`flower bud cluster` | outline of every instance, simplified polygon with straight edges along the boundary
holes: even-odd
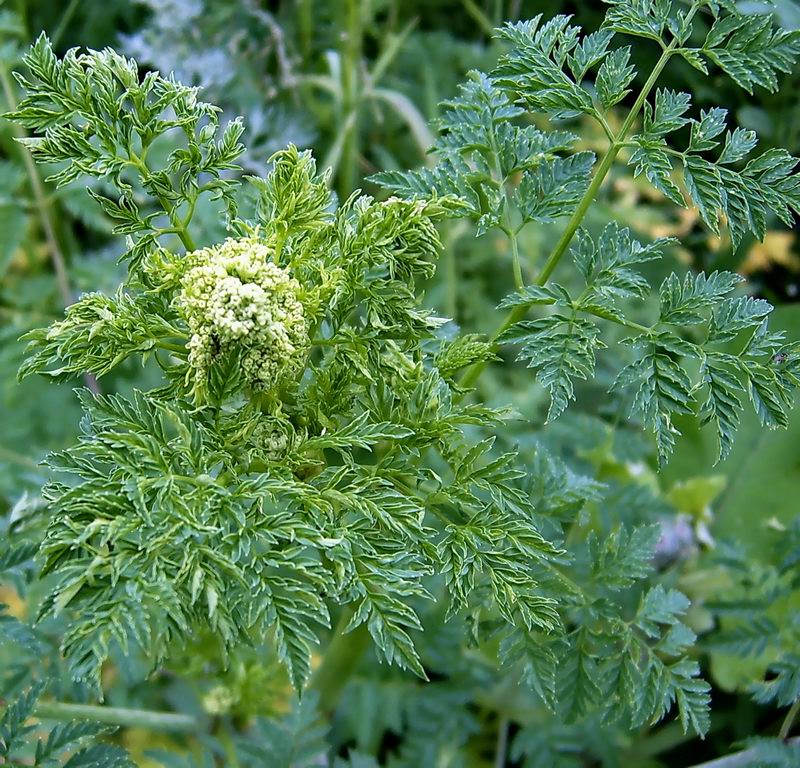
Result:
[[[220,245],[191,252],[186,257],[188,267],[182,279],[178,305],[189,326],[191,337],[188,344],[190,365],[198,382],[204,381],[213,362],[221,356],[233,353],[240,354],[243,381],[254,390],[271,390],[299,373],[308,343],[308,333],[303,307],[299,299],[301,286],[288,272],[271,261],[272,251],[267,245],[250,238],[227,240]]]

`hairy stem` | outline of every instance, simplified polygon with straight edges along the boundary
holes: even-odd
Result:
[[[156,711],[56,702],[40,702],[36,707],[34,713],[37,718],[49,720],[84,720],[126,727],[134,727],[177,732],[190,732],[197,731],[199,727],[199,720],[192,715]]]

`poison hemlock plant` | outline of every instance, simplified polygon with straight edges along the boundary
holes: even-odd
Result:
[[[72,676],[98,696],[106,660],[132,659],[146,672],[171,663],[197,634],[207,633],[224,662],[267,638],[298,692],[315,687],[323,710],[334,706],[348,674],[341,652],[368,633],[379,658],[426,679],[431,668],[418,650],[428,606],[438,599],[449,621],[514,682],[522,679],[561,723],[597,718],[624,728],[648,727],[675,709],[685,730],[704,735],[709,727],[709,686],[701,679],[685,595],[650,578],[661,533],[658,526],[616,524],[603,536],[586,524],[585,512],[604,497],[602,483],[576,474],[539,445],[533,458],[507,449],[495,438],[513,412],[476,402],[471,387],[502,345],[512,344],[552,396],[548,420],[558,419],[576,396],[575,380],[593,378],[607,323],[622,328],[633,355],[613,384],[639,419],[656,433],[659,460],[666,461],[675,443],[674,415],[694,413],[717,428],[721,458],[729,452],[746,396],[765,426],[784,426],[800,371],[800,348],[766,326],[770,304],[735,292],[740,279],[729,272],[667,277],[658,290],[658,312],[647,325],[632,319],[653,289],[640,268],[674,245],[668,238],[644,244],[613,221],[594,237],[580,224],[619,155],[675,203],[685,203],[674,173],[715,232],[724,220],[735,243],[747,232],[760,236],[773,212],[789,224],[800,203],[794,158],[776,149],[747,161],[756,137],[738,128],[725,135],[723,109],[688,118],[689,96],[655,89],[663,68],[678,55],[702,71],[717,65],[743,87],[776,86],[775,73],[791,69],[800,41],[726,5],[698,2],[677,11],[666,2],[612,3],[603,29],[585,36],[564,17],[508,25],[499,32],[509,48],[494,72],[474,75],[446,109],[434,168],[377,177],[395,195],[382,202],[359,194],[337,202],[310,154],[290,147],[274,156],[267,178],[236,178],[242,123],[218,124],[216,108],[198,100],[196,91],[152,72],[140,80],[136,64],[109,50],[56,56],[42,36],[26,57],[25,97],[12,117],[35,133],[26,143],[36,159],[54,165],[58,185],[91,175],[114,187],[114,195],[93,195],[127,241],[128,278],[114,295],[85,294],[52,327],[31,333],[23,377],[36,373],[60,379],[104,375],[132,356],[161,369],[161,387],[128,395],[79,392],[85,412],[80,442],[48,459],[56,478],[45,490],[50,522],[38,553],[48,589],[38,618],[66,622],[61,647]],[[419,295],[441,249],[437,221],[467,216],[483,231],[497,227],[510,238],[516,290],[501,303],[510,312],[494,339],[445,335],[446,320],[423,308]],[[617,131],[609,112],[626,99],[635,75],[628,48],[612,46],[619,34],[654,39],[663,54]],[[528,281],[518,233],[564,217],[569,223],[536,278]],[[556,124],[582,113],[599,122],[610,142],[603,158],[575,149],[578,137],[567,130],[533,128],[528,115],[541,112]],[[194,242],[193,213],[204,196],[216,202],[230,234],[222,243]],[[711,30],[700,47],[689,47],[697,13],[712,16]],[[334,617],[337,631],[315,672],[312,652]],[[403,765],[424,765],[425,745],[410,740]],[[575,270],[570,280],[549,280],[569,250]],[[153,163],[163,142],[181,140],[161,168]],[[309,732],[317,755],[314,721],[298,714],[298,728]],[[242,758],[269,754],[250,744]]]

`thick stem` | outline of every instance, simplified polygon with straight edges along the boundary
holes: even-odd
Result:
[[[545,285],[568,248],[573,238],[600,189],[620,150],[619,146],[616,142],[611,144],[601,161],[595,173],[589,186],[570,219],[565,229],[545,263],[536,281],[536,285]]]
[[[166,712],[55,702],[40,702],[35,709],[34,714],[38,719],[53,720],[85,720],[125,727],[134,727],[177,732],[190,732],[197,731],[200,725],[198,719],[190,715]]]
[[[349,633],[344,632],[353,615],[355,609],[347,605],[343,610],[332,639],[325,652],[322,662],[313,674],[308,688],[319,693],[319,708],[321,712],[328,712],[334,709],[341,693],[356,667],[369,642],[369,635],[366,624],[361,624]]]

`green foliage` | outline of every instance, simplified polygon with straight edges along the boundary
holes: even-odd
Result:
[[[569,214],[585,191],[594,158],[591,152],[579,152],[565,157],[561,153],[568,152],[578,137],[565,131],[543,132],[529,125],[520,125],[515,121],[523,112],[506,91],[485,74],[475,72],[461,89],[460,97],[444,104],[445,111],[440,121],[441,134],[434,145],[434,152],[441,158],[435,167],[418,171],[378,173],[373,179],[395,193],[412,199],[433,194],[439,197],[457,197],[461,212],[476,221],[480,232],[495,226],[507,231],[530,222],[547,222]],[[518,176],[520,180],[513,195],[508,188],[509,182]]]
[[[565,16],[506,25],[499,34],[512,45],[490,76],[475,74],[445,121],[436,149],[443,158],[439,170],[377,176],[391,190],[412,198],[450,194],[461,187],[461,213],[478,220],[480,228],[498,224],[513,242],[518,291],[500,304],[512,311],[496,342],[521,344],[518,359],[527,362],[551,396],[547,421],[559,417],[575,397],[574,381],[594,378],[597,351],[605,346],[596,319],[608,320],[634,332],[626,341],[640,356],[620,371],[613,388],[631,398],[631,412],[655,433],[661,463],[671,454],[678,433],[673,416],[694,414],[717,427],[720,460],[729,454],[742,407],[741,394],[748,394],[764,426],[783,426],[797,380],[797,347],[767,329],[768,302],[729,296],[739,279],[732,274],[669,276],[659,288],[661,311],[657,322],[647,327],[626,319],[618,300],[647,298],[650,282],[636,271],[672,243],[664,239],[644,247],[614,223],[606,227],[597,242],[581,232],[572,257],[585,282],[578,297],[557,283],[549,283],[550,260],[533,286],[523,286],[517,235],[529,222],[570,215],[576,231],[592,197],[588,181],[593,158],[582,153],[552,158],[512,179],[522,167],[500,136],[517,137],[531,128],[519,125],[524,108],[556,118],[582,112],[599,121],[612,143],[594,178],[600,183],[621,147],[632,146],[629,162],[669,199],[683,207],[685,198],[673,177],[672,157],[681,159],[687,191],[705,223],[717,234],[720,214],[724,214],[735,247],[747,232],[764,238],[768,217],[775,215],[790,227],[798,210],[796,159],[776,148],[750,160],[741,171],[735,169],[757,144],[754,132],[738,128],[728,133],[715,161],[706,160],[701,154],[719,148],[727,111],[719,108],[704,111],[699,119],[686,117],[691,105],[690,94],[657,88],[651,104],[646,89],[618,133],[612,133],[606,112],[621,99],[633,75],[626,48],[611,49],[614,32],[657,39],[665,49],[659,67],[680,51],[691,33],[693,19],[705,2],[671,17],[669,3],[613,4],[602,31],[586,35]],[[724,51],[739,51],[742,71],[762,86],[774,84],[774,71],[786,69],[798,54],[796,35],[775,31],[772,53],[769,17],[746,18],[734,10],[711,7],[716,19],[706,44],[709,57],[730,62]],[[667,136],[689,128],[689,148],[682,153],[669,147]],[[708,322],[704,339],[692,342],[675,331]],[[677,358],[700,359],[700,381],[696,382]],[[532,306],[552,306],[552,312],[532,320],[519,320]],[[560,130],[550,133],[550,149],[568,150]],[[454,187],[441,183],[446,168],[460,168]],[[638,109],[644,110],[641,132],[627,138]],[[554,267],[570,242],[563,238],[551,256]],[[722,347],[747,334],[737,354]],[[583,79],[598,65],[594,90]],[[479,206],[484,199],[492,215]]]
[[[750,154],[757,144],[755,132],[738,127],[726,132],[724,144],[718,138],[725,130],[727,110],[716,108],[702,111],[700,119],[683,117],[690,107],[690,94],[659,90],[656,94],[654,107],[645,104],[643,131],[630,139],[635,149],[629,161],[635,168],[636,175],[644,173],[649,182],[678,205],[684,206],[683,194],[673,179],[673,158],[677,158],[683,173],[683,181],[691,202],[696,206],[702,219],[712,231],[719,233],[719,218],[724,214],[733,244],[738,245],[746,234],[751,233],[760,239],[764,237],[768,220],[775,214],[789,227],[793,226],[794,216],[800,207],[798,174],[793,173],[798,161],[783,149],[771,149],[759,156],[751,158],[741,170],[737,168]],[[679,152],[669,147],[666,136],[684,127],[690,127],[690,139],[687,149]],[[716,159],[709,159],[704,153],[718,149]]]
[[[314,696],[306,696],[293,711],[279,721],[259,721],[250,739],[239,741],[237,752],[242,766],[279,765],[288,768],[309,768],[320,763],[320,757],[326,753],[326,746],[324,738],[326,729],[319,721]]]
[[[714,650],[758,661],[755,668],[757,677],[749,686],[756,701],[764,704],[772,702],[782,707],[790,706],[800,699],[797,674],[797,645],[800,628],[793,606],[797,599],[797,580],[800,549],[800,522],[796,521],[789,530],[782,532],[782,539],[772,552],[772,560],[766,563],[750,557],[744,547],[726,546],[718,556],[729,568],[732,583],[711,605],[721,621],[718,629],[708,640]]]
[[[78,441],[49,455],[43,505],[11,514],[0,573],[23,596],[34,577],[35,630],[16,604],[0,611],[0,652],[20,655],[3,679],[2,757],[11,764],[123,766],[131,762],[90,719],[136,723],[135,710],[88,707],[87,722],[60,725],[41,738],[33,717],[44,688],[29,675],[36,657],[59,696],[152,704],[161,700],[187,714],[191,755],[155,749],[148,756],[166,766],[354,766],[486,765],[492,740],[495,765],[615,765],[671,713],[685,732],[705,736],[711,725],[704,655],[732,654],[760,665],[748,688],[760,704],[792,708],[798,702],[798,621],[784,617],[796,600],[796,530],[788,532],[779,565],[718,548],[716,565],[725,576],[717,596],[698,594],[690,574],[709,538],[710,500],[691,495],[706,477],[672,490],[649,469],[650,449],[637,436],[642,426],[655,433],[658,464],[680,449],[675,438],[695,421],[714,425],[720,461],[730,455],[748,398],[762,427],[786,427],[800,372],[800,345],[767,325],[772,304],[745,294],[735,272],[660,269],[679,243],[589,211],[609,174],[630,166],[673,205],[692,204],[709,230],[737,246],[800,213],[795,158],[780,148],[753,155],[758,140],[750,129],[726,126],[727,110],[711,106],[694,117],[690,94],[657,86],[662,70],[679,56],[706,75],[716,68],[747,90],[775,87],[800,52],[799,37],[725,3],[613,2],[600,29],[586,34],[566,16],[508,23],[496,32],[503,54],[488,74],[475,70],[442,109],[430,167],[405,172],[389,159],[374,179],[393,195],[383,200],[349,190],[365,100],[386,101],[422,137],[414,109],[376,84],[409,32],[387,42],[386,55],[363,77],[351,59],[330,57],[331,76],[296,81],[331,89],[348,121],[327,162],[343,164],[340,199],[329,190],[335,176],[293,145],[272,155],[267,175],[241,177],[243,122],[219,126],[219,108],[199,101],[197,91],[108,50],[57,54],[43,34],[25,58],[24,98],[9,117],[34,134],[18,138],[58,187],[89,179],[95,214],[73,201],[76,216],[112,223],[128,271],[116,289],[85,293],[46,329],[31,330],[19,378],[85,379]],[[442,256],[450,288],[472,299],[474,251],[506,239],[511,257],[513,293],[490,261],[492,294],[508,314],[492,337],[462,329],[422,301]],[[660,57],[639,91],[638,48],[620,44],[621,35],[659,42]],[[793,746],[766,739],[747,747],[766,764],[791,764]],[[529,419],[539,402],[529,369],[550,397],[544,428]],[[474,386],[487,366],[494,365],[496,393]],[[176,723],[169,713],[145,712],[157,728]],[[598,411],[601,419],[575,417],[574,401]],[[365,42],[353,19],[344,48]],[[689,543],[671,547],[679,523],[689,529]],[[458,240],[467,230],[482,238],[477,249]],[[135,385],[120,382],[141,362]],[[274,31],[271,14],[252,13]],[[519,367],[501,355],[514,346]],[[554,247],[538,264],[538,245]]]
[[[800,50],[800,36],[794,31],[772,29],[771,18],[767,15],[737,15],[718,17],[711,28],[702,47],[698,52],[723,69],[739,86],[752,93],[755,85],[774,92],[778,87],[777,72],[791,72],[795,60]]]
[[[635,270],[639,264],[658,258],[661,250],[670,241],[664,240],[645,246],[632,239],[629,229],[619,230],[616,224],[608,224],[596,244],[586,232],[580,233],[573,257],[586,285],[574,300],[564,286],[553,283],[545,287],[534,285],[508,297],[501,303],[501,307],[526,307],[540,304],[554,306],[555,312],[536,320],[524,320],[513,325],[499,337],[498,342],[522,344],[518,359],[528,361],[528,366],[537,370],[538,381],[550,391],[551,399],[548,421],[558,417],[574,398],[573,378],[589,379],[594,375],[596,350],[604,346],[599,337],[599,330],[591,315],[625,325],[626,321],[617,301],[629,297],[643,298],[648,288],[646,280]]]
[[[20,379],[34,373],[46,373],[56,379],[66,380],[86,371],[101,378],[131,355],[140,354],[145,358],[154,353],[157,347],[156,339],[183,338],[186,329],[177,327],[168,319],[175,316],[159,297],[144,296],[139,300],[119,290],[113,297],[98,293],[85,295],[77,302],[67,308],[65,319],[49,329],[35,329],[22,337],[30,342],[27,357],[19,371]],[[55,360],[64,361],[65,365],[55,370],[46,368]]]
[[[61,186],[86,175],[110,181],[119,195],[118,199],[92,194],[115,225],[115,233],[133,236],[127,255],[136,265],[154,250],[160,237],[174,233],[186,240],[186,226],[201,194],[207,194],[222,201],[229,216],[235,215],[234,182],[221,176],[225,171],[239,167],[234,163],[245,148],[238,142],[243,130],[240,120],[229,123],[220,135],[216,107],[197,100],[197,90],[153,73],[140,81],[135,63],[109,49],[82,54],[74,49],[58,60],[47,37],[42,35],[24,58],[31,78],[17,77],[26,94],[11,118],[40,134],[23,142],[38,161],[59,164],[59,170],[48,179]],[[146,161],[151,147],[170,131],[178,131],[184,143],[170,152],[164,168],[152,171]],[[158,214],[142,215],[136,200],[134,183],[160,205]]]
[[[386,659],[425,676],[410,633],[422,629],[409,598],[429,596],[422,579],[439,569],[465,594],[479,572],[492,586],[495,602],[508,622],[553,629],[558,622],[552,600],[541,598],[524,562],[556,552],[532,524],[511,518],[527,501],[511,484],[521,473],[508,467],[514,454],[488,459],[491,442],[468,443],[462,424],[491,424],[500,416],[489,409],[458,406],[438,369],[413,359],[441,321],[417,307],[412,287],[419,275],[426,276],[439,243],[431,222],[446,209],[439,205],[352,198],[333,214],[328,211],[329,197],[308,156],[292,148],[278,155],[269,178],[254,182],[260,198],[256,222],[237,224],[254,232],[260,226],[273,258],[302,280],[306,316],[316,330],[304,364],[309,374],[282,392],[241,392],[226,359],[213,363],[207,396],[192,388],[180,342],[188,336],[175,301],[182,261],[163,250],[136,265],[126,290],[110,301],[92,294],[71,307],[66,321],[30,338],[35,353],[23,374],[38,370],[64,376],[83,371],[105,374],[127,356],[168,354],[158,360],[167,373],[168,387],[151,394],[82,396],[86,416],[79,445],[52,455],[49,466],[76,479],[70,485],[49,485],[45,496],[58,514],[42,546],[43,570],[56,578],[41,615],[71,614],[62,646],[75,678],[99,686],[100,665],[110,654],[139,655],[151,667],[163,661],[174,644],[203,626],[209,627],[225,650],[271,632],[292,681],[301,689],[310,675],[310,655],[319,627],[328,625],[327,599],[353,606],[350,630],[364,623]],[[436,450],[449,465],[452,476],[420,500],[414,488],[426,479],[411,460],[423,450]],[[422,522],[425,508],[455,517],[437,547],[427,541],[433,532]],[[381,459],[375,466],[358,464],[353,452],[380,443]],[[329,465],[324,450],[333,448],[342,459]],[[506,543],[503,553],[495,551],[498,533]]]
[[[40,766],[44,768],[54,768],[59,765],[68,768],[129,768],[134,765],[123,749],[108,744],[92,743],[97,737],[111,732],[109,728],[89,722],[68,722],[54,726],[45,737],[35,738],[36,726],[30,724],[29,719],[35,712],[35,707],[44,689],[43,684],[34,684],[18,698],[7,705],[0,721],[0,755],[7,766]],[[31,759],[27,756],[29,747],[33,747]]]

